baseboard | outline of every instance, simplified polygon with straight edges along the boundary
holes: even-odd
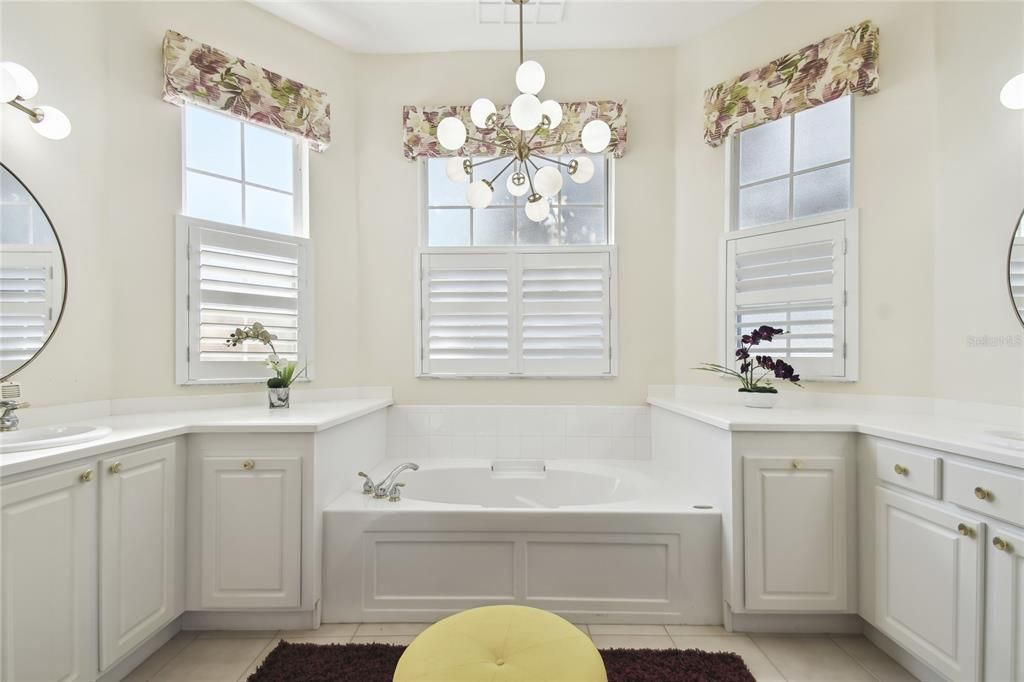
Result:
[[[97,682],[118,682],[124,678],[143,663],[146,659],[158,650],[174,637],[182,628],[182,617],[178,617],[152,636],[124,658],[97,678]]]
[[[275,630],[298,629],[315,629],[320,625],[319,610],[299,612],[284,612],[266,611],[258,612],[196,611],[186,612],[182,617],[182,629],[187,630]]]
[[[757,614],[729,612],[725,619],[728,631],[773,634],[858,634],[862,632],[863,620],[855,614]]]
[[[939,674],[869,623],[864,622],[863,629],[863,635],[870,641],[896,661],[918,679],[924,682],[948,682],[947,678]]]

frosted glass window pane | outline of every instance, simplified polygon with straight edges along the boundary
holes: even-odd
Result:
[[[739,172],[739,183],[744,185],[788,173],[790,168],[789,160],[790,148],[790,121],[787,117],[742,132],[739,136],[740,151]]]
[[[447,177],[446,170],[447,158],[432,158],[426,160],[428,175],[427,185],[428,189],[428,206],[467,206],[466,195],[468,182],[458,183],[453,182]]]
[[[564,243],[571,244],[603,244],[607,242],[605,230],[605,214],[604,209],[595,207],[581,207],[568,206],[560,208],[560,212],[563,222]]]
[[[186,175],[186,197],[187,201],[186,212],[189,216],[220,222],[238,225],[242,224],[242,188],[240,183],[188,171]]]
[[[293,191],[293,142],[289,136],[256,126],[245,124],[245,181],[255,183],[289,192]]]
[[[233,178],[241,179],[241,122],[223,115],[196,107],[190,106],[186,110],[186,163],[187,167]]]
[[[590,157],[594,164],[594,175],[589,182],[580,184],[573,181],[566,168],[562,167],[563,175],[562,204],[577,204],[581,203],[592,204],[605,204],[605,159],[598,154]],[[562,161],[567,163],[574,157],[561,157]]]
[[[511,167],[500,177],[493,184],[493,188],[494,192],[490,206],[512,206],[516,204],[517,199],[510,194],[507,190],[506,182],[508,177],[512,172]],[[500,165],[488,174],[482,171],[476,174],[475,178],[491,180],[501,167]],[[526,200],[519,200],[521,203]]]
[[[559,217],[557,208],[553,207],[546,221],[538,223],[529,220],[522,209],[518,210],[518,243],[522,245],[556,245],[562,243]]]
[[[795,114],[794,166],[797,171],[850,158],[850,96],[845,96],[832,102]]]
[[[739,225],[740,229],[784,221],[788,219],[789,189],[789,181],[785,178],[739,190]]]
[[[481,246],[487,246],[510,245],[515,243],[514,227],[515,223],[515,211],[522,209],[508,208],[491,208],[475,210],[473,217],[473,235],[474,245]]]
[[[258,188],[247,184],[245,197],[246,207],[246,225],[251,228],[286,234],[292,234],[294,230],[293,225],[293,195]]]
[[[433,246],[470,246],[470,210],[440,209],[430,209],[428,213],[428,245]]]
[[[794,211],[796,217],[800,217],[847,209],[850,201],[850,167],[848,163],[800,175],[794,177]]]

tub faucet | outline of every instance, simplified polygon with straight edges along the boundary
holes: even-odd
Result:
[[[364,479],[362,486],[362,494],[367,495],[374,493],[376,486],[370,476],[364,472],[358,471],[358,476]]]
[[[29,407],[29,403],[18,399],[1,399],[0,404],[0,432],[16,431],[19,425],[19,420],[15,412],[18,409]]]
[[[397,478],[403,472],[410,469],[414,471],[419,470],[419,464],[409,462],[401,464],[391,471],[381,484],[377,485],[374,491],[374,497],[379,499],[382,498],[395,496],[396,498],[400,495],[398,488],[401,484],[396,483]]]

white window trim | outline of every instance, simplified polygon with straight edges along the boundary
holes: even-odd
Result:
[[[253,362],[256,367],[267,371],[258,377],[193,378],[190,365],[193,354],[190,348],[192,341],[191,301],[193,285],[191,269],[192,247],[190,243],[190,226],[212,228],[247,236],[253,236],[294,243],[300,247],[300,265],[299,269],[300,287],[298,299],[299,325],[299,365],[308,368],[300,381],[311,381],[315,376],[314,356],[315,321],[312,312],[314,297],[313,261],[309,238],[259,230],[178,215],[175,220],[176,285],[175,326],[177,331],[175,340],[176,382],[180,385],[219,385],[264,383],[271,377],[270,370]]]
[[[245,177],[245,160],[244,127],[248,122],[208,109],[203,110],[239,122],[240,135],[244,135],[241,141],[241,179],[193,168],[187,167],[187,112],[189,107],[194,105],[183,105],[181,109],[181,153],[180,157],[181,197],[180,215],[187,215],[187,172],[189,171],[241,184],[241,197],[242,223],[241,227],[259,232],[259,230],[245,226],[245,189],[247,185],[283,194],[289,194],[279,189],[247,181]],[[293,135],[272,131],[288,137],[292,147],[293,193],[293,231],[292,236],[309,237],[308,209],[309,205],[308,171],[309,153],[308,143]],[[255,122],[247,124],[257,126]]]
[[[719,260],[721,275],[719,279],[719,309],[721,316],[719,325],[718,344],[720,351],[719,363],[732,368],[735,362],[732,343],[735,313],[728,304],[728,273],[728,242],[769,234],[823,225],[839,221],[845,221],[844,240],[845,275],[844,296],[844,374],[840,376],[814,376],[801,373],[798,360],[792,361],[803,382],[852,383],[859,380],[860,335],[859,318],[859,209],[817,215],[779,224],[741,230],[727,230],[720,241]]]

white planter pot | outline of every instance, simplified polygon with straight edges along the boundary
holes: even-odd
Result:
[[[775,407],[780,397],[779,393],[761,392],[740,392],[746,407],[766,409]]]

